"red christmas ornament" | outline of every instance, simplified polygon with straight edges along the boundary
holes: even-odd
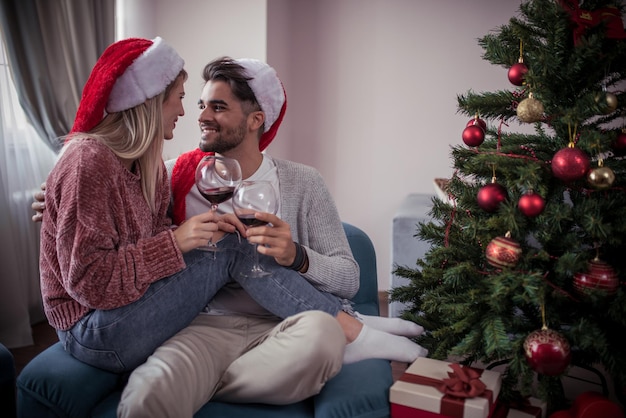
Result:
[[[521,196],[518,202],[518,208],[522,214],[528,217],[533,217],[537,216],[542,213],[545,207],[545,201],[542,196],[536,193],[531,191]]]
[[[467,126],[463,131],[462,138],[465,144],[471,147],[476,147],[483,143],[485,136],[485,131],[478,125]]]
[[[498,208],[501,203],[506,200],[508,196],[505,188],[501,185],[495,182],[495,177],[492,182],[484,186],[478,191],[477,198],[477,202],[480,207],[487,212],[495,212]]]
[[[570,145],[569,147],[560,150],[556,152],[552,159],[551,166],[554,176],[566,182],[578,180],[584,177],[589,169],[590,163],[589,158],[585,152]]]
[[[544,327],[540,330],[535,331],[528,335],[523,345],[526,359],[530,367],[538,373],[550,376],[560,375],[569,366],[571,358],[571,352],[569,343],[566,338],[556,331]]]
[[[514,64],[508,71],[508,78],[510,82],[514,85],[519,86],[523,86],[525,79],[525,75],[528,71],[527,66],[523,62],[521,58],[520,58],[519,62]]]
[[[522,253],[522,250],[519,244],[514,240],[510,238],[510,232],[506,232],[505,236],[500,236],[493,239],[488,245],[486,249],[486,259],[489,264],[497,268],[507,268],[514,267],[518,262]]]
[[[596,391],[587,391],[578,395],[569,411],[571,413],[570,417],[583,418],[596,418],[601,417],[624,418],[624,412],[620,405],[612,401],[607,397]],[[555,417],[552,414],[550,418]]]
[[[596,258],[588,262],[588,270],[585,272],[581,272],[574,274],[574,280],[573,285],[578,294],[584,297],[594,294],[601,297],[608,297],[612,296],[617,292],[619,285],[619,278],[611,266],[602,260]]]
[[[487,128],[486,123],[483,119],[480,119],[477,115],[476,117],[471,119],[467,122],[466,127],[477,125],[481,127],[482,129],[486,131]]]

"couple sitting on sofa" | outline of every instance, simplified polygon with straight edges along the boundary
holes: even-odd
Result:
[[[47,203],[42,228],[42,289],[48,320],[55,326],[66,349],[83,361],[101,366],[91,350],[80,347],[80,340],[99,319],[93,312],[124,310],[172,289],[163,283],[197,284],[202,291],[180,285],[173,288],[193,300],[211,299],[186,320],[178,333],[165,341],[140,341],[150,356],[138,367],[115,359],[121,370],[133,369],[118,409],[119,415],[190,416],[211,398],[238,402],[291,403],[313,395],[345,364],[372,357],[408,362],[427,353],[407,337],[419,335],[423,328],[409,321],[360,315],[351,311],[347,300],[358,291],[358,266],[352,257],[336,207],[319,173],[310,167],[270,157],[261,152],[273,140],[287,105],[282,85],[272,67],[255,60],[217,59],[206,66],[203,74],[205,83],[199,100],[200,149],[183,155],[167,166],[169,178],[151,190],[156,202],[171,185],[173,221],[179,228],[171,229],[155,215],[165,205],[145,209],[126,226],[140,229],[128,234],[127,251],[123,255],[112,235],[129,233],[107,229],[112,216],[101,211],[102,194],[114,199],[142,199],[150,193],[140,183],[149,179],[150,160],[116,152],[121,168],[110,158],[101,135],[93,140],[104,125],[129,123],[123,117],[138,107],[162,111],[162,130],[153,131],[171,139],[177,117],[182,115],[183,82],[186,77],[181,58],[158,38],[154,40],[124,40],[110,46],[97,63],[85,87],[69,143],[47,182]],[[271,181],[278,185],[281,203],[279,215],[257,214],[258,218],[272,225],[245,229],[230,213],[222,213],[217,219],[193,185],[196,164],[208,151],[238,159],[245,179]],[[233,269],[240,268],[230,258],[245,263],[254,247],[237,243],[235,230],[257,245],[266,263],[272,264],[275,274],[266,280],[230,281]],[[105,271],[111,280],[117,275],[137,279],[139,283],[115,282],[122,299],[112,302],[102,299],[90,306],[81,292],[93,292],[93,287],[80,274],[97,276],[104,267],[119,267]],[[151,308],[132,312],[146,314],[143,339],[172,318],[182,316],[183,308],[167,311],[167,304],[155,306],[153,298]],[[214,260],[198,251],[183,251],[204,244],[218,229],[228,233],[219,243],[224,250]],[[74,174],[90,166],[88,159],[96,154],[99,161],[109,159],[109,170],[68,183]],[[116,177],[126,190],[103,193],[103,187],[110,187],[114,169],[123,173]],[[56,253],[59,242],[74,246],[78,237],[89,236],[66,253]],[[86,311],[58,308],[64,296]],[[153,219],[153,229],[145,232],[136,220]],[[142,283],[141,276],[157,272],[161,275]],[[298,254],[305,259],[294,271],[293,263]],[[100,261],[93,254],[93,250],[108,253]],[[147,105],[155,95],[162,106]],[[70,327],[62,326],[65,316],[71,317]],[[92,193],[93,200],[77,192]]]

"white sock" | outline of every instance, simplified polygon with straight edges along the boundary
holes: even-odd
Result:
[[[380,331],[363,324],[361,331],[354,341],[346,345],[343,363],[347,364],[370,358],[378,358],[407,363],[411,363],[419,357],[426,357],[429,351],[405,337],[395,335]]]
[[[421,335],[424,331],[423,327],[413,322],[399,318],[389,318],[385,317],[364,315],[356,312],[356,318],[360,320],[363,324],[367,325],[375,329],[397,335],[411,337]]]

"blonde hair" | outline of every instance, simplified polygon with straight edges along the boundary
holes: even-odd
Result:
[[[156,203],[156,190],[163,180],[165,174],[162,157],[164,138],[162,105],[171,92],[174,85],[180,80],[185,81],[187,77],[186,71],[182,70],[176,78],[163,92],[139,105],[123,111],[106,115],[102,121],[87,133],[76,133],[67,138],[66,145],[71,143],[70,139],[76,139],[82,137],[93,138],[110,148],[114,154],[123,159],[136,160],[141,174],[141,186],[144,198],[154,214],[157,210]]]
[[[107,115],[98,125],[89,132],[88,136],[97,140],[111,149],[114,154],[123,159],[137,160],[141,174],[141,186],[144,198],[154,214],[156,207],[156,186],[161,183],[163,175],[162,155],[163,145],[162,106],[165,94],[164,92],[139,105],[127,110]]]

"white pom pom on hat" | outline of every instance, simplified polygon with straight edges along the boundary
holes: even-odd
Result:
[[[166,44],[159,36],[152,40],[140,38],[129,38],[113,43],[105,50],[96,63],[84,87],[82,96],[71,132],[87,132],[96,126],[107,114],[126,110],[141,104],[164,91],[168,85],[172,83],[183,68],[184,61],[173,48]]]
[[[274,69],[266,63],[255,59],[244,58],[234,60],[246,70],[246,76],[250,78],[248,84],[252,90],[262,110],[265,114],[265,127],[264,132],[259,141],[259,149],[262,151],[269,145],[274,138],[285,114],[287,102],[284,88]]]

